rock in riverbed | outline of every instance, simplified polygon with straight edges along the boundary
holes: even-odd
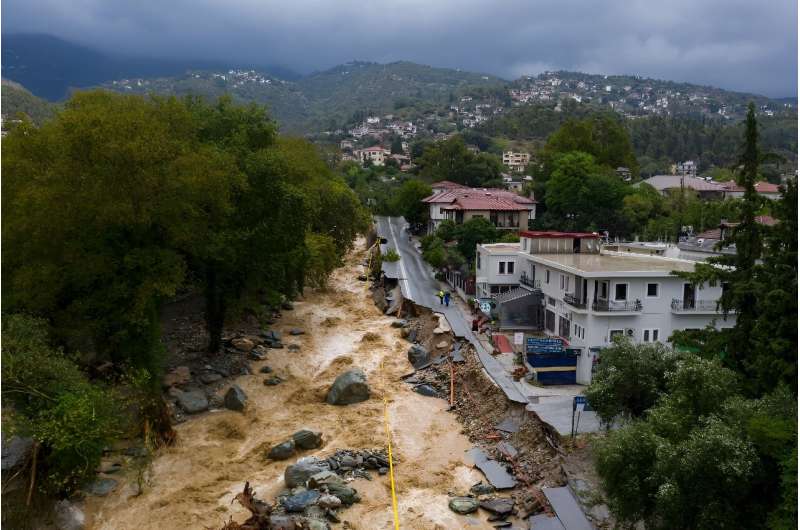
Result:
[[[358,369],[352,369],[338,376],[329,390],[326,399],[327,403],[334,405],[346,405],[366,401],[370,395],[370,390],[366,380],[366,376],[362,370]]]
[[[209,405],[208,399],[204,392],[200,390],[180,391],[178,390],[175,395],[179,405],[186,413],[191,414],[202,412],[208,409]]]
[[[281,443],[271,448],[267,456],[273,460],[284,460],[289,458],[294,455],[295,451],[295,441],[291,439]]]
[[[449,500],[449,506],[451,510],[459,514],[464,515],[475,512],[480,505],[476,499],[469,497],[455,497]]]
[[[319,448],[322,444],[322,437],[321,433],[315,432],[308,429],[303,429],[296,432],[292,435],[292,439],[296,447],[307,450]]]
[[[247,399],[245,392],[237,385],[232,385],[225,394],[224,403],[226,408],[230,410],[240,411],[244,410]]]

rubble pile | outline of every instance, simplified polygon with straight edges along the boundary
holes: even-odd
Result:
[[[231,519],[221,530],[325,530],[330,528],[329,523],[340,523],[339,511],[361,500],[356,489],[347,484],[356,478],[371,479],[370,470],[386,475],[389,464],[385,449],[365,450],[339,449],[326,458],[306,457],[287,467],[284,474],[285,488],[271,504],[256,498],[248,481],[235,499],[251,513],[251,517],[241,524],[235,522]]]

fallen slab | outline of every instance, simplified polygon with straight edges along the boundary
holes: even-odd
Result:
[[[560,487],[558,488],[543,488],[543,492],[552,507],[555,514],[562,524],[565,530],[593,530],[592,526],[589,522],[569,487]]]
[[[474,460],[475,466],[482,471],[491,485],[498,489],[509,489],[516,486],[516,479],[498,462],[489,458],[487,454],[481,449],[476,447],[468,451],[469,456]]]

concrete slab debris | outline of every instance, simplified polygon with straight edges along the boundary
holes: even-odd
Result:
[[[469,456],[474,460],[475,466],[479,468],[484,474],[491,485],[498,489],[508,489],[516,486],[516,479],[507,471],[503,465],[494,460],[490,459],[482,449],[476,447],[468,451]]]
[[[543,492],[553,509],[556,515],[563,525],[564,530],[594,530],[586,517],[569,487],[560,487],[558,488],[543,488]]]
[[[566,530],[564,525],[561,522],[558,517],[552,516],[545,514],[539,514],[529,518],[530,530]]]

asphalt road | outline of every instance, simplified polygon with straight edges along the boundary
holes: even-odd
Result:
[[[442,288],[439,281],[435,279],[433,269],[423,261],[421,254],[416,249],[409,239],[409,235],[405,228],[407,224],[404,218],[377,216],[375,218],[378,236],[386,239],[386,245],[390,248],[394,248],[400,256],[395,272],[404,297],[444,315],[451,327],[455,336],[466,339],[475,346],[478,356],[487,372],[512,401],[520,403],[528,403],[527,399],[515,386],[503,367],[496,361],[471,331],[471,324],[454,303],[449,306],[441,305],[436,293]]]

